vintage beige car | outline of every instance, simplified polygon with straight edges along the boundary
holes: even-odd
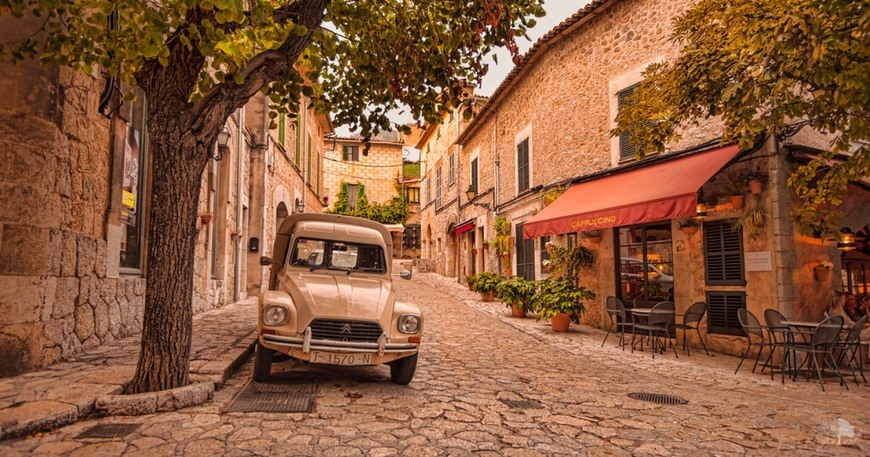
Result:
[[[281,224],[273,249],[274,260],[263,256],[260,264],[271,265],[269,290],[259,296],[258,340],[253,379],[259,382],[270,379],[273,356],[283,354],[305,362],[339,365],[366,365],[389,364],[392,382],[403,385],[409,383],[415,374],[423,324],[421,311],[415,306],[396,301],[396,293],[392,286],[392,238],[383,224],[360,218],[336,215],[300,213],[287,217]],[[409,280],[412,273],[404,271],[399,276]]]

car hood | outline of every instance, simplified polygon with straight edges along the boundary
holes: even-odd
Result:
[[[305,272],[292,274],[291,278],[297,289],[298,294],[303,298],[304,303],[297,303],[297,308],[299,313],[300,323],[307,323],[314,317],[323,317],[357,319],[364,320],[381,320],[385,313],[390,293],[391,282],[357,275],[312,273]]]

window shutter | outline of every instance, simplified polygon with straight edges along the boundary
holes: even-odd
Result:
[[[343,161],[347,161],[349,160],[348,155],[348,147],[347,145],[343,145],[342,148],[342,159]]]
[[[746,309],[746,294],[743,292],[730,292],[708,291],[706,296],[708,307],[708,332],[712,333],[734,335],[746,335],[741,326],[737,315],[738,309]]]
[[[521,193],[529,189],[530,182],[529,171],[529,140],[527,138],[517,145],[517,158],[518,192]]]
[[[704,222],[706,285],[745,285],[742,239],[741,231],[734,232],[731,228],[731,220]]]
[[[440,208],[442,203],[441,196],[441,167],[436,169],[436,208]]]
[[[619,134],[619,161],[633,160],[638,151],[627,132],[623,132]],[[630,103],[628,99],[634,94],[635,90],[639,85],[639,83],[627,88],[617,93],[617,99],[618,109]]]
[[[478,160],[476,157],[471,163],[471,181],[470,183],[474,190],[477,191],[479,190],[478,185]]]
[[[516,274],[528,280],[535,280],[534,249],[534,239],[525,239],[523,235],[523,224],[516,224],[516,255],[517,269]]]
[[[449,167],[448,180],[449,184],[453,185],[455,178],[455,153],[451,153],[449,156]]]

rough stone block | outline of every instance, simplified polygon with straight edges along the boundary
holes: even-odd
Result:
[[[0,276],[0,325],[9,324],[34,323],[40,321],[42,313],[42,303],[41,278],[30,276]]]
[[[129,395],[104,395],[97,398],[95,405],[95,412],[108,415],[135,415],[152,414],[157,412],[157,393],[152,392],[148,393]]]
[[[51,275],[51,263],[50,258],[51,246],[48,229],[27,226],[13,225],[6,225],[2,233],[3,238],[0,242],[0,275],[37,276]]]
[[[77,263],[76,254],[77,256],[76,234],[69,232],[63,232],[62,238],[61,255],[61,276],[75,276]]]
[[[77,236],[77,264],[76,275],[79,277],[89,276],[94,272],[96,255],[96,241],[92,238],[84,236]]]
[[[106,241],[97,238],[96,242],[96,246],[95,265],[94,270],[98,278],[105,278],[107,270],[107,245]]]
[[[73,313],[78,302],[79,290],[79,279],[72,277],[64,277],[57,279],[52,317],[56,319],[67,317]]]
[[[102,340],[106,335],[109,330],[109,307],[104,303],[99,303],[93,306],[94,312],[94,330],[96,335]]]
[[[75,307],[75,332],[80,341],[87,341],[94,333],[94,309],[88,304],[82,304]]]
[[[75,406],[54,401],[36,401],[32,402],[26,402],[16,407],[4,409],[4,418],[0,426],[0,440],[15,436],[19,436],[49,428],[65,425],[74,422],[78,417],[78,410]]]

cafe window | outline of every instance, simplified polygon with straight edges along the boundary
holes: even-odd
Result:
[[[661,301],[673,301],[674,274],[671,226],[670,221],[658,223],[615,228],[618,246],[617,271],[618,297],[629,306],[633,304],[644,306],[651,306]]]
[[[144,94],[139,91],[137,100],[133,105],[125,131],[122,188],[122,201],[120,214],[121,230],[120,265],[123,272],[139,272],[143,269],[144,251],[143,247],[146,185],[147,180],[148,146],[146,131],[147,119],[146,121],[147,105]]]
[[[212,211],[211,232],[212,241],[211,244],[211,275],[212,279],[218,279],[218,260],[219,250],[218,235],[219,237],[218,228],[219,224],[217,219],[220,213],[221,177],[221,162],[216,160],[212,162],[212,173],[210,176],[210,187],[212,202]]]

